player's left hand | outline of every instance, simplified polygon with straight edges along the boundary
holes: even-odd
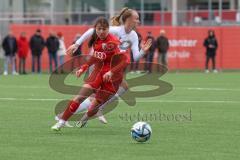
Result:
[[[106,82],[110,82],[113,74],[111,71],[109,71],[103,75],[103,81]]]
[[[149,48],[150,48],[152,44],[152,39],[148,39],[142,47],[142,49],[146,54],[146,50],[147,52]]]
[[[89,66],[87,64],[83,64],[85,65],[82,65],[80,69],[76,71],[75,75],[79,78],[88,68]]]

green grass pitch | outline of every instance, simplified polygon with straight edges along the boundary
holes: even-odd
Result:
[[[121,100],[118,107],[106,116],[109,123],[106,125],[100,124],[97,119],[89,122],[86,128],[63,128],[61,132],[56,134],[49,129],[55,123],[54,118],[54,107],[60,99],[72,98],[72,95],[64,95],[56,92],[49,87],[48,83],[49,75],[4,76],[0,75],[0,160],[57,160],[61,159],[76,160],[86,159],[108,160],[121,160],[130,159],[143,160],[147,159],[152,160],[236,160],[240,159],[240,97],[240,74],[236,72],[231,72],[227,73],[210,74],[198,73],[168,73],[161,78],[164,80],[171,83],[174,87],[170,93],[158,97],[146,98],[138,98],[136,106],[130,107]],[[152,119],[147,119],[153,130],[152,138],[146,143],[140,144],[132,140],[130,134],[130,128],[137,120],[136,115],[140,115],[142,119],[151,114],[162,115],[162,118]],[[82,84],[72,75],[67,79],[67,83]],[[148,86],[143,86],[135,89],[146,90]]]

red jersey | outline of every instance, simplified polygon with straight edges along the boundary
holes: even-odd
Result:
[[[120,42],[116,37],[110,34],[109,33],[105,40],[97,39],[95,42],[93,46],[93,50],[94,50],[93,54],[90,58],[86,63],[86,64],[81,67],[82,70],[85,70],[90,66],[94,64],[94,69],[89,76],[85,82],[90,85],[94,88],[96,89],[100,88],[111,92],[116,92],[117,89],[121,82],[123,78],[123,71],[127,63],[126,62],[126,56],[121,53],[120,52],[119,46]],[[103,79],[103,75],[109,71],[113,73],[112,79],[111,77],[111,82],[104,82]]]
[[[118,54],[120,51],[119,47],[120,43],[119,39],[114,36],[110,34],[109,33],[105,40],[97,39],[95,42],[93,46],[94,51],[92,56],[98,59],[100,61],[98,62],[103,62],[103,70],[110,70],[110,65],[113,55]]]

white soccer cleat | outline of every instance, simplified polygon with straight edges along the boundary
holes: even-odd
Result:
[[[102,112],[102,110],[99,110],[96,115],[97,115],[99,121],[104,124],[107,124],[107,121]]]
[[[65,125],[65,123],[58,122],[53,126],[50,128],[54,131],[60,131],[62,127],[63,128]]]
[[[106,124],[107,124],[107,121],[105,117],[103,116],[105,115],[101,115],[97,117],[99,118],[98,119],[101,123]]]
[[[218,70],[214,69],[213,72],[214,73],[218,73]]]
[[[55,120],[58,121],[61,119],[57,116],[55,116]]]
[[[67,121],[66,120],[64,127],[66,127],[70,128],[75,127],[73,126]],[[58,121],[61,119],[57,116],[55,116],[55,120]]]
[[[4,71],[3,75],[8,75],[8,72],[6,71]]]
[[[15,70],[12,74],[13,75],[19,75],[19,72],[18,74]]]
[[[206,71],[205,69],[205,73],[209,73],[209,72],[208,68]]]

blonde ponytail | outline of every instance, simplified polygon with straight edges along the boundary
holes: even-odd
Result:
[[[120,26],[121,25],[121,21],[120,23],[122,15],[129,9],[128,7],[124,7],[121,11],[120,14],[111,18],[111,25],[114,26]]]
[[[111,25],[114,26],[120,26],[121,25],[120,20],[120,16],[115,16],[111,18]]]

